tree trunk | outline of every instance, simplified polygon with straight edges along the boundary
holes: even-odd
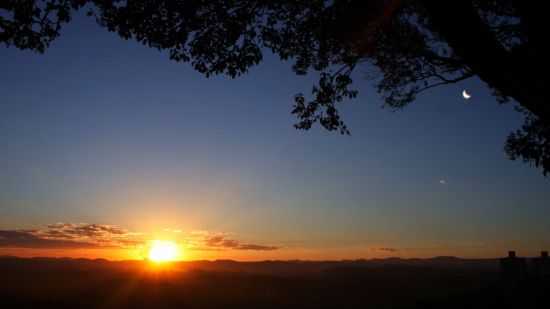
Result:
[[[543,70],[542,65],[535,53],[529,52],[525,55],[518,55],[505,49],[497,40],[489,28],[481,19],[471,1],[455,0],[448,1],[434,0],[424,0],[423,4],[428,12],[434,29],[449,45],[453,50],[476,75],[490,86],[503,94],[512,98],[528,110],[542,119],[550,120],[549,109],[546,104],[547,96],[545,88],[550,87],[539,72]]]

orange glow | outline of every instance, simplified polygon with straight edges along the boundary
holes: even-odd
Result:
[[[149,260],[158,263],[173,261],[179,259],[181,254],[179,246],[175,242],[163,240],[152,240],[148,255]]]

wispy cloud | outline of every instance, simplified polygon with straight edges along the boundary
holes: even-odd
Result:
[[[0,230],[0,247],[25,248],[48,248],[52,249],[85,248],[133,248],[146,245],[152,236],[136,232],[132,232],[114,225],[79,223],[54,223],[41,229],[13,230]],[[267,245],[243,242],[229,237],[223,233],[213,233],[206,231],[194,231],[187,233],[181,230],[164,230],[177,233],[177,239],[190,250],[247,250],[266,251],[279,249],[279,247]]]
[[[25,230],[0,230],[0,247],[30,248],[80,248],[93,248],[98,246],[92,243],[71,240],[45,238],[35,235],[35,231]]]
[[[116,226],[108,225],[80,223],[79,224],[69,223],[58,223],[47,225],[45,229],[22,230],[0,230],[0,247],[48,248],[88,248],[111,247],[118,247],[123,248],[143,244],[144,240],[136,233],[131,233],[123,229]]]
[[[240,250],[250,250],[265,251],[276,250],[280,247],[272,246],[255,244],[247,243],[243,243],[237,240],[228,238],[224,235],[215,235],[211,236],[207,235],[204,239],[204,246],[211,248],[220,248]]]

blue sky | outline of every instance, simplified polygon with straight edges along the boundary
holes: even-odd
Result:
[[[391,255],[412,256],[451,254],[470,256],[491,256],[512,247],[530,254],[549,247],[550,184],[537,169],[507,159],[502,149],[506,136],[521,125],[521,116],[513,110],[513,104],[499,105],[480,81],[473,80],[428,91],[405,109],[396,112],[381,108],[382,101],[360,71],[355,75],[360,97],[342,106],[342,113],[353,134],[345,137],[316,127],[306,132],[294,130],[291,112],[293,94],[310,91],[316,76],[295,76],[287,64],[266,52],[264,62],[246,75],[233,80],[223,76],[207,79],[187,65],[169,61],[165,54],[107,32],[81,16],[63,30],[62,36],[42,55],[1,47],[0,52],[0,166],[0,230],[35,228],[57,222],[82,222],[116,225],[132,230],[154,232],[166,229],[198,230],[230,233],[249,241],[275,244],[289,250],[283,257],[301,257],[307,251],[314,257],[367,257],[382,254],[373,249],[381,246],[395,248]],[[474,96],[467,102],[460,96],[464,88]],[[275,252],[267,252],[264,257],[281,257]]]

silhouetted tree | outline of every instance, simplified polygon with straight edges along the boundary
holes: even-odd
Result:
[[[548,104],[547,49],[544,39],[544,9],[541,1],[503,0],[338,0],[334,1],[318,0],[141,0],[113,1],[91,0],[5,0],[0,2],[0,42],[20,48],[43,52],[59,34],[60,27],[69,21],[72,11],[84,9],[101,25],[127,39],[134,39],[148,46],[168,51],[171,59],[191,63],[194,68],[208,76],[220,73],[235,77],[244,73],[252,66],[262,62],[262,50],[271,50],[282,59],[292,59],[295,74],[317,71],[320,78],[309,99],[297,93],[292,113],[298,117],[297,129],[309,129],[316,122],[328,130],[349,133],[338,112],[338,105],[358,94],[352,87],[352,72],[363,65],[379,70],[372,77],[387,106],[398,109],[412,102],[419,93],[438,86],[457,82],[476,76],[487,84],[501,103],[513,98],[519,105],[518,110],[526,115],[524,127],[509,135],[505,149],[511,159],[521,159],[541,169],[546,176],[550,171],[550,114]]]

